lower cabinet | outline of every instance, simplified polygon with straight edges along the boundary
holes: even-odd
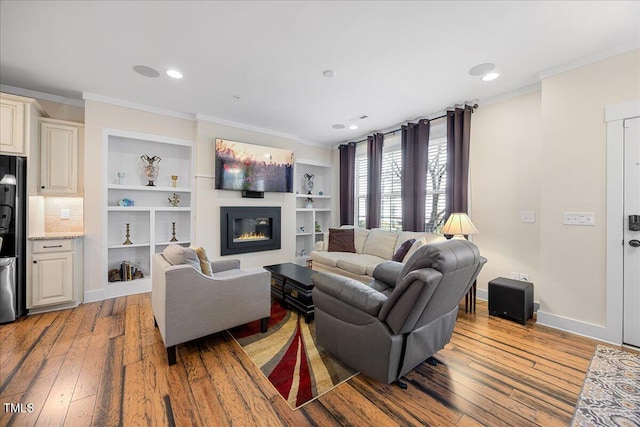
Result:
[[[51,307],[57,305],[65,305],[61,308],[79,303],[79,296],[81,253],[79,239],[62,239],[58,240],[39,240],[31,242],[30,281],[28,301],[27,308]]]

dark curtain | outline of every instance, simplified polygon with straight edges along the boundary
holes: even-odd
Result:
[[[339,145],[340,163],[340,225],[354,225],[355,176],[355,155],[356,147],[355,143]]]
[[[380,227],[381,205],[381,187],[382,157],[383,143],[384,135],[379,132],[367,138],[368,172],[367,203],[366,228],[370,229]]]
[[[402,126],[402,139],[401,143],[402,155],[402,226],[404,231],[425,231],[426,175],[427,171],[430,124],[429,120],[421,120],[417,123],[412,123]]]
[[[464,109],[457,108],[453,111],[447,111],[447,148],[448,152],[447,171],[447,190],[446,219],[452,213],[467,213],[468,191],[469,160],[470,128],[471,117],[473,108],[465,105]]]

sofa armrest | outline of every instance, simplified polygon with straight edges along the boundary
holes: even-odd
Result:
[[[386,261],[381,263],[374,269],[373,274],[374,279],[382,282],[392,287],[394,287],[397,281],[404,266],[402,263],[394,261]]]
[[[222,260],[211,262],[211,270],[213,274],[233,269],[240,269],[240,259],[229,259],[227,260]]]
[[[318,272],[312,276],[312,280],[316,288],[325,293],[343,302],[348,305],[373,316],[377,316],[382,306],[387,299],[385,295],[360,282],[346,277],[331,273],[324,273]]]

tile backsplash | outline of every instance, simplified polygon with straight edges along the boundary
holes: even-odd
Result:
[[[79,233],[83,232],[83,198],[79,197],[44,197],[44,229],[45,233],[61,233],[68,232]],[[61,209],[69,209],[69,219],[61,219]]]

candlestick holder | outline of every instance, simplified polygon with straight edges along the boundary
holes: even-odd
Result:
[[[172,187],[176,188],[177,187],[177,183],[178,177],[177,175],[171,175],[172,185]]]
[[[134,243],[130,240],[130,225],[128,222],[126,225],[126,234],[125,232],[126,239],[124,243],[123,241],[123,245],[130,245]]]
[[[176,223],[174,222],[172,222],[172,237],[170,241],[171,242],[176,242],[179,240],[176,237]]]

